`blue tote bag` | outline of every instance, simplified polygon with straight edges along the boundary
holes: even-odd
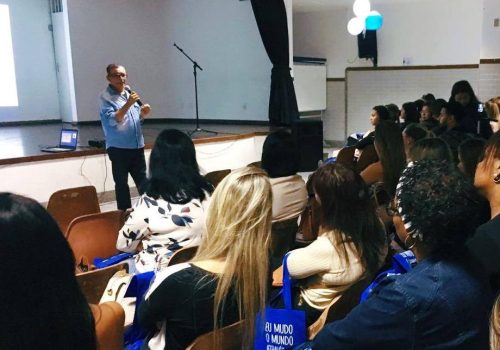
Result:
[[[283,258],[283,287],[278,297],[282,297],[285,305],[285,309],[278,309],[267,306],[264,315],[258,314],[256,321],[256,334],[254,344],[254,350],[279,350],[290,349],[306,341],[306,329],[305,312],[302,310],[293,310],[292,301],[292,290],[291,281],[286,264],[288,255]]]

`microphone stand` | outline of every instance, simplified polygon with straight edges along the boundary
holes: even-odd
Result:
[[[194,130],[187,132],[190,137],[196,133],[199,132],[211,133],[216,135],[219,133],[217,132],[208,130],[200,128],[199,121],[198,103],[197,82],[197,69],[203,70],[198,64],[197,62],[193,60],[190,56],[185,53],[183,49],[179,47],[176,43],[174,43],[174,47],[175,47],[189,60],[193,63],[193,70],[195,86],[195,95],[196,117],[196,127]]]

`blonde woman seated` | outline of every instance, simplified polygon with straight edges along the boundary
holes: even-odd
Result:
[[[316,241],[304,248],[294,250],[289,253],[287,265],[292,278],[300,280],[300,289],[295,293],[294,302],[297,307],[306,311],[307,325],[311,324],[317,319],[324,309],[338,301],[346,290],[362,278],[371,277],[380,267],[387,253],[387,247],[385,234],[382,224],[375,213],[375,209],[370,198],[368,189],[360,176],[353,171],[339,164],[329,164],[318,169],[314,176],[313,187],[316,198],[321,207],[321,222],[320,233]]]
[[[139,308],[139,321],[150,334],[142,349],[167,349],[171,350],[184,349],[198,336],[242,319],[246,320],[244,349],[251,349],[256,313],[264,308],[268,273],[268,250],[270,238],[272,198],[271,188],[266,172],[253,166],[231,172],[217,187],[212,198],[207,217],[207,233],[204,237],[197,254],[191,263],[185,263],[171,266],[157,273],[154,281]]]
[[[193,141],[184,133],[178,130],[171,129],[162,131],[158,136],[151,152],[149,166],[149,178],[145,187],[145,192],[140,198],[138,203],[133,209],[120,232],[117,242],[117,249],[127,252],[134,252],[140,249],[135,258],[137,272],[144,272],[164,268],[167,264],[173,252],[182,247],[200,244],[202,233],[204,229],[205,212],[210,194],[214,189],[199,172]]]

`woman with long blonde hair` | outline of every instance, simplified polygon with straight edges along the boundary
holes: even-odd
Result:
[[[190,263],[174,265],[158,273],[139,310],[139,318],[142,325],[153,333],[147,341],[148,349],[185,349],[197,336],[225,326],[242,319],[246,320],[244,343],[250,349],[255,327],[254,321],[258,312],[264,309],[268,274],[268,251],[272,218],[272,197],[271,188],[267,175],[263,170],[253,167],[247,167],[232,172],[218,186],[214,192],[208,211],[206,223],[206,233],[195,257]]]
[[[500,350],[500,297],[497,298],[493,306],[490,318],[490,350]]]

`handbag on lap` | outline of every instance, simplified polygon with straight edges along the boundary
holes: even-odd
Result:
[[[297,345],[307,341],[306,334],[307,329],[305,318],[305,311],[301,310],[294,310],[292,303],[292,289],[291,282],[286,263],[288,255],[285,255],[283,262],[283,287],[278,297],[282,297],[285,305],[285,309],[278,309],[267,306],[263,315],[259,313],[256,320],[256,334],[254,342],[254,349],[290,349]]]

